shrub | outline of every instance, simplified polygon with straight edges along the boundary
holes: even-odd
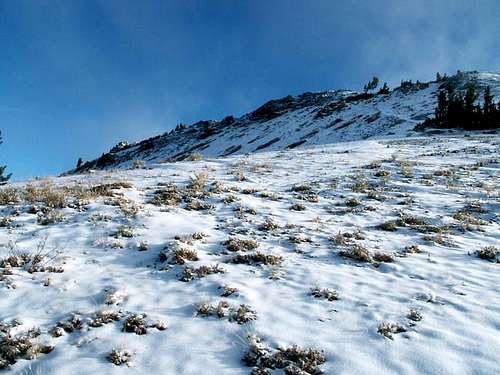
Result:
[[[37,222],[38,224],[43,225],[49,225],[58,223],[63,221],[65,217],[63,213],[59,211],[52,209],[45,213],[41,212],[38,213]]]
[[[405,327],[398,323],[388,322],[383,322],[378,325],[377,332],[389,339],[393,340],[393,334],[396,334],[408,331]]]
[[[293,204],[290,208],[290,210],[297,211],[302,211],[306,210],[306,206],[302,204],[298,203]]]
[[[180,204],[182,200],[182,195],[178,187],[174,184],[169,183],[160,189],[155,191],[151,202],[156,205],[176,206]]]
[[[341,251],[340,250],[339,255],[345,257],[350,258],[357,261],[364,262],[372,262],[372,257],[369,251],[363,246],[358,244],[354,244],[350,249]]]
[[[133,314],[128,316],[125,321],[123,326],[122,331],[134,333],[138,335],[142,335],[147,333],[148,325],[146,321],[146,314]]]
[[[191,266],[186,266],[179,277],[179,281],[188,282],[198,278],[198,279],[212,274],[225,273],[225,269],[217,264],[213,265],[204,265],[197,268],[189,267]]]
[[[128,366],[132,356],[131,353],[125,350],[120,350],[114,349],[106,356],[107,360],[117,366],[119,366],[124,364]]]
[[[500,249],[499,249],[494,246],[486,246],[488,247],[484,247],[476,252],[477,256],[482,259],[489,260],[495,260],[498,254],[500,254]]]
[[[375,252],[372,257],[374,261],[379,262],[394,262],[395,260],[394,256],[391,254],[380,252]]]
[[[265,254],[261,252],[257,252],[250,254],[238,254],[230,260],[232,263],[241,264],[256,264],[275,265],[279,264],[283,261],[283,257],[277,255]]]
[[[323,298],[328,300],[329,301],[333,301],[338,300],[338,296],[337,291],[331,289],[325,288],[313,287],[315,288],[311,288],[310,292],[313,297],[318,298]]]
[[[252,239],[241,239],[233,237],[232,237],[224,243],[228,251],[234,252],[241,251],[245,252],[246,251],[250,251],[255,250],[259,246],[258,242]]]
[[[252,372],[253,375],[259,375],[270,374],[269,370],[282,369],[286,375],[291,375],[321,374],[319,366],[326,361],[326,357],[323,351],[310,348],[301,348],[295,345],[290,347],[279,348],[273,351],[262,343],[261,339],[254,335],[248,335],[249,345],[249,349],[241,360],[248,366],[255,366]]]
[[[265,231],[273,231],[279,228],[278,224],[275,223],[271,218],[267,218],[259,227],[260,230]]]
[[[5,369],[16,363],[20,359],[31,360],[41,355],[50,353],[54,348],[53,346],[35,342],[34,339],[40,336],[40,329],[35,329],[29,330],[27,333],[14,335],[11,331],[12,326],[0,322],[0,370]]]

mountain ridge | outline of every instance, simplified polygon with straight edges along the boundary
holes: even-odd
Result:
[[[93,169],[126,168],[138,164],[144,164],[169,161],[177,161],[202,157],[219,157],[263,151],[272,151],[316,145],[383,137],[404,137],[418,134],[413,128],[427,118],[433,117],[436,104],[437,91],[447,85],[452,85],[462,91],[471,80],[481,89],[491,85],[493,94],[497,99],[500,94],[500,73],[460,72],[440,81],[421,82],[403,81],[401,85],[388,93],[372,93],[349,90],[335,90],[316,92],[308,92],[295,96],[290,95],[279,99],[272,99],[253,111],[238,117],[228,116],[221,120],[202,120],[190,125],[179,125],[171,131],[131,144],[121,142],[96,159],[83,163],[68,174],[86,172]]]

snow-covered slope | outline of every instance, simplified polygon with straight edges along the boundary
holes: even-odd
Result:
[[[446,136],[346,142],[334,145],[205,160],[152,164],[149,168],[108,171],[14,184],[0,190],[0,369],[8,374],[173,374],[177,375],[302,374],[418,374],[489,375],[498,374],[500,303],[499,137],[498,135]]]
[[[452,76],[445,82],[416,83],[395,89],[388,94],[369,95],[352,91],[332,91],[317,93],[306,93],[296,97],[291,96],[277,100],[272,100],[256,110],[239,118],[228,117],[220,121],[202,121],[147,140],[123,147],[116,147],[96,160],[85,163],[77,172],[93,169],[124,167],[129,166],[136,160],[141,160],[147,163],[171,160],[183,160],[197,153],[206,157],[224,156],[256,152],[309,147],[307,146],[375,138],[400,137],[416,135],[412,128],[426,118],[433,116],[436,103],[436,93],[441,85],[451,83],[458,88],[464,88],[469,81],[474,81],[480,90],[487,85],[491,86],[493,95],[500,96],[500,73],[467,72]]]

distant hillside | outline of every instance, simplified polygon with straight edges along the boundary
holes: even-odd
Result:
[[[167,133],[132,144],[122,142],[97,159],[86,162],[70,173],[79,173],[94,169],[103,169],[129,167],[135,162],[148,163],[182,160],[199,157],[216,157],[264,151],[271,151],[372,138],[405,137],[417,134],[414,128],[425,119],[434,116],[438,90],[448,84],[463,90],[469,81],[473,81],[480,90],[487,86],[491,86],[493,95],[498,98],[500,94],[500,73],[467,72],[457,74],[439,82],[435,81],[426,83],[406,81],[399,87],[386,94],[380,93],[375,94],[344,90],[309,93],[269,101],[254,111],[237,118],[229,116],[220,121],[200,121],[189,126],[182,125]]]

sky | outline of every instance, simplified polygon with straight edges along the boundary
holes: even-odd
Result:
[[[268,100],[302,92],[335,89],[360,89],[374,74],[394,87],[403,79],[432,80],[437,71],[453,73],[457,70],[500,71],[500,5],[498,0],[372,0],[368,1],[318,0],[223,0],[133,0],[0,0],[0,128],[4,142],[0,147],[0,164],[5,164],[14,181],[58,174],[74,167],[78,158],[93,159],[121,140],[134,141],[166,132],[180,123],[189,124],[202,119],[220,119],[229,114],[239,116],[256,108]]]

